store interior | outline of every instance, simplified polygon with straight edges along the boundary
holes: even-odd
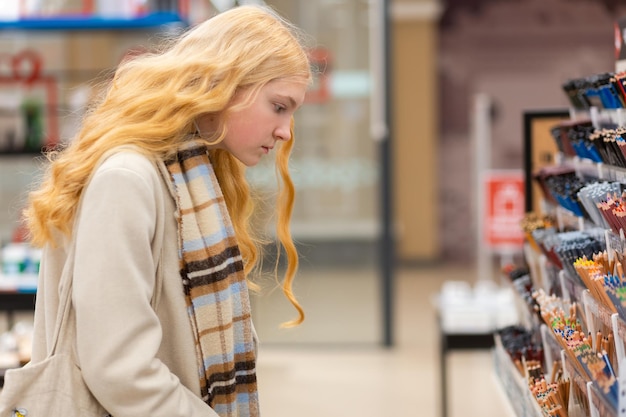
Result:
[[[253,318],[260,339],[259,384],[263,414],[270,416],[434,416],[542,415],[529,403],[511,398],[512,389],[525,375],[510,377],[498,346],[497,330],[527,322],[526,311],[511,272],[529,265],[530,242],[542,244],[522,223],[529,212],[552,212],[549,188],[550,168],[570,157],[584,159],[555,139],[554,128],[593,115],[589,123],[599,127],[603,115],[575,105],[565,83],[620,72],[620,20],[626,17],[626,6],[615,0],[551,0],[269,0],[265,2],[306,31],[317,76],[296,119],[296,143],[291,164],[297,195],[291,228],[300,253],[300,267],[293,290],[307,313],[304,324],[288,330],[279,326],[297,314],[284,298],[272,272],[272,249],[267,252],[269,269],[258,278],[262,290],[252,295]],[[252,1],[179,0],[175,1],[121,0],[105,2],[44,0],[0,6],[0,307],[6,316],[0,322],[0,369],[16,358],[15,333],[28,332],[36,288],[37,251],[19,242],[23,236],[19,219],[27,194],[46,165],[41,148],[70,140],[88,102],[119,61],[222,10]],[[490,235],[487,194],[492,183],[484,178],[508,181],[516,187],[503,233]],[[249,182],[264,196],[274,195],[274,169],[269,161],[249,170]],[[592,406],[577,397],[570,407],[569,416],[609,415],[587,392]],[[539,272],[535,255],[528,274],[535,285],[559,280],[557,271]],[[24,111],[30,103],[38,113],[36,123],[24,124]],[[623,179],[600,156],[594,161],[610,168],[604,177],[625,183]],[[589,210],[571,223],[581,231]],[[273,220],[260,217],[258,223],[271,226]],[[541,169],[549,171],[543,178],[533,175]],[[620,111],[612,120],[623,125]],[[11,261],[22,256],[19,267]]]

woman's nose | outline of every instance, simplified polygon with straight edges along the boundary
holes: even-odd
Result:
[[[285,123],[280,126],[276,129],[274,133],[274,137],[278,140],[289,141],[291,138],[291,123]]]

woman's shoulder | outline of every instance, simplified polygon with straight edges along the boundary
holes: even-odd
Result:
[[[138,176],[146,180],[152,180],[157,179],[159,175],[154,158],[132,147],[125,147],[113,149],[105,154],[100,161],[93,176],[109,175],[131,175]]]
[[[111,186],[126,189],[137,188],[146,190],[149,189],[160,194],[164,191],[163,182],[155,158],[140,151],[129,147],[125,147],[120,149],[114,149],[106,153],[100,160],[93,173],[89,185],[91,189],[95,188]]]
[[[134,171],[138,173],[146,172],[151,173],[156,171],[155,167],[154,158],[145,154],[135,147],[118,147],[120,148],[115,148],[105,154],[102,158],[98,171],[103,171],[115,169],[118,169]]]
[[[172,182],[168,180],[170,174],[168,173],[164,163],[158,156],[143,152],[140,149],[133,146],[122,146],[124,147],[115,148],[106,153],[100,160],[92,175],[91,182],[114,184],[119,184],[120,187],[147,187],[159,195],[168,194],[175,198],[176,194]]]

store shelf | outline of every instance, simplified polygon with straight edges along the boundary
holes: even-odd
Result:
[[[565,158],[567,157],[562,157],[563,161],[562,164],[566,166],[571,166],[579,176],[584,176],[601,180],[614,181],[622,183],[626,183],[626,168],[592,161],[588,159],[577,157]]]
[[[534,399],[523,376],[519,372],[513,363],[502,345],[499,336],[495,335],[495,347],[493,352],[494,358],[494,368],[500,384],[517,416],[534,417],[542,417],[543,414],[538,404]]]
[[[0,21],[0,30],[81,30],[121,30],[144,29],[153,28],[173,24],[186,25],[186,21],[179,14],[173,13],[160,12],[150,14],[143,16],[130,19],[118,18],[107,18],[88,16],[74,15],[70,16],[31,18],[23,19],[15,21]]]
[[[0,274],[0,293],[36,293],[38,277],[36,274],[28,274],[12,275]]]
[[[8,329],[12,328],[15,322],[14,315],[15,312],[31,312],[35,310],[36,294],[36,290],[31,287],[28,291],[24,288],[22,291],[8,290],[0,290],[0,311],[6,314],[7,324]]]

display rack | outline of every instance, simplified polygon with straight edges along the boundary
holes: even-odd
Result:
[[[511,405],[517,416],[538,417],[542,417],[543,415],[537,403],[532,396],[523,375],[520,374],[518,370],[513,364],[503,346],[499,336],[495,334],[494,361],[494,365],[496,374],[506,394]]]
[[[562,364],[566,375],[579,390],[584,393],[592,416],[603,417],[621,416],[625,414],[618,414],[616,408],[602,395],[598,386],[590,381],[586,375],[582,375],[578,369],[572,362],[547,326],[543,323],[540,327],[541,339],[545,357],[546,374],[550,374],[552,364],[559,360]],[[517,416],[545,417],[529,390],[528,383],[513,364],[508,354],[504,349],[498,335],[495,336],[494,365],[496,374],[506,393],[509,401]],[[598,304],[589,294],[588,290],[581,294],[584,301],[583,308],[588,316],[587,323],[592,323],[596,320],[613,329],[615,334],[619,336],[615,340],[618,353],[623,359],[624,345],[626,338],[626,323],[616,314],[610,314],[603,306]],[[623,409],[625,403],[620,399],[619,408]],[[626,373],[623,368],[624,366],[619,368],[621,373]],[[570,408],[580,408],[577,404]],[[570,396],[574,396],[571,391]]]
[[[540,329],[540,335],[545,354],[545,365],[548,373],[553,363],[560,359],[564,373],[571,381],[570,392],[584,393],[583,403],[571,406],[575,415],[598,417],[626,417],[626,322],[623,317],[608,308],[594,297],[591,291],[571,276],[574,267],[570,266],[558,272],[559,296],[567,303],[575,306],[584,322],[585,332],[592,334],[609,332],[613,338],[611,346],[615,349],[616,360],[613,366],[616,372],[609,383],[592,380],[590,371],[580,363],[582,356],[577,361],[560,345],[551,329],[543,324]],[[532,171],[538,168],[530,162],[532,137],[530,130],[529,117],[525,114],[526,183],[527,212],[531,212],[540,206],[555,216],[555,226],[561,233],[564,229],[583,231],[590,229],[605,229],[605,242],[609,256],[616,256],[612,248],[616,241],[621,245],[622,254],[625,240],[623,230],[606,229],[608,223],[598,224],[591,220],[588,211],[584,216],[575,214],[560,205],[552,206],[550,202],[533,200],[533,190],[531,184],[534,179]],[[526,382],[496,339],[494,354],[495,371],[505,390],[512,406],[518,416],[548,416],[534,407],[536,403],[530,394],[531,403],[525,403],[530,391]],[[571,169],[577,177],[591,180],[613,182],[626,185],[626,168],[577,156],[568,155],[558,152],[553,159],[554,164]],[[626,127],[626,109],[600,109],[592,107],[585,111],[569,110],[569,121],[590,120],[596,131],[606,126]],[[525,245],[525,256],[528,260],[532,273],[545,277],[547,259]],[[551,112],[542,112],[541,117],[568,122],[563,117],[565,112],[559,110]],[[524,326],[531,327],[532,310],[526,307]],[[548,292],[546,283],[538,279],[539,288]]]

